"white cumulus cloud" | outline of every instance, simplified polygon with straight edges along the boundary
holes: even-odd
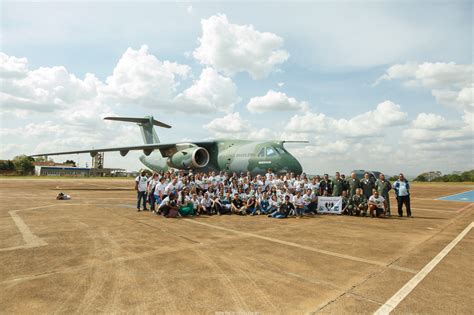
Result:
[[[238,133],[246,131],[250,128],[250,123],[246,120],[242,119],[239,112],[233,112],[235,113],[230,113],[223,117],[215,119],[202,127],[208,130],[215,134],[225,134]]]
[[[0,78],[17,78],[25,76],[28,70],[28,62],[26,58],[17,58],[13,56],[9,56],[1,51],[0,54]]]
[[[407,123],[407,113],[401,111],[400,105],[394,103],[390,101],[385,101],[378,104],[375,110],[366,112],[355,116],[349,119],[337,119],[329,117],[322,113],[317,113],[307,112],[303,115],[295,115],[291,118],[286,126],[285,130],[290,132],[299,133],[335,133],[341,136],[352,138],[368,138],[383,135],[386,128],[405,124]]]
[[[368,137],[379,136],[383,134],[385,128],[400,125],[407,123],[407,113],[402,112],[399,105],[388,100],[378,104],[375,110],[366,112],[349,119],[342,119],[334,120],[332,123],[336,131],[341,134],[350,137]]]
[[[28,110],[40,112],[49,112],[69,106],[73,106],[79,101],[85,101],[90,100],[96,97],[101,83],[93,74],[86,74],[84,79],[77,78],[74,74],[70,74],[65,67],[59,66],[53,67],[42,67],[35,70],[27,70],[21,77],[15,76],[11,76],[1,79],[2,89],[0,93],[0,100],[5,109],[10,110],[18,109],[23,110]]]
[[[439,104],[455,106],[461,111],[466,110],[472,111],[474,109],[473,92],[473,85],[474,65],[470,64],[457,64],[453,62],[446,63],[440,62],[432,63],[426,62],[421,64],[416,63],[396,64],[388,68],[384,74],[376,80],[375,85],[387,80],[396,80],[394,79],[404,80],[405,86],[415,87],[417,86],[429,89]]]
[[[192,86],[176,96],[173,102],[174,105],[181,109],[187,109],[200,112],[210,112],[221,111],[228,112],[232,110],[235,104],[236,104],[241,100],[237,94],[237,87],[231,79],[220,75],[217,71],[209,67],[203,70],[198,80],[195,81]]]
[[[114,73],[105,80],[107,85],[103,93],[110,96],[117,102],[122,103],[140,103],[146,106],[153,106],[161,100],[170,100],[173,96],[179,84],[179,79],[187,77],[190,73],[190,68],[189,66],[167,61],[160,61],[154,55],[150,54],[148,46],[142,45],[137,51],[129,47],[122,56],[112,72]]]
[[[283,39],[275,34],[268,32],[260,32],[254,29],[253,25],[243,25],[231,24],[225,15],[220,14],[201,20],[202,30],[202,35],[199,39],[200,44],[193,53],[195,58],[205,65],[209,65],[228,75],[232,75],[239,72],[248,72],[253,79],[260,79],[267,76],[289,58],[289,54],[286,50],[282,49],[283,43]]]
[[[263,96],[252,97],[247,105],[248,110],[253,113],[260,113],[272,111],[286,111],[303,110],[307,110],[309,106],[307,102],[301,102],[296,100],[295,98],[289,97],[284,93],[270,90]]]
[[[420,113],[412,123],[413,128],[431,130],[443,129],[448,127],[448,123],[446,119],[442,116],[430,113]]]

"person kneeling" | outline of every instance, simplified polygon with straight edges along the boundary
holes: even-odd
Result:
[[[351,215],[360,216],[358,215],[366,216],[367,206],[367,201],[362,193],[362,189],[361,188],[357,188],[356,190],[356,194],[350,198],[349,203],[348,210],[350,215]]]
[[[176,217],[178,214],[178,209],[175,196],[174,194],[170,194],[170,195],[163,199],[163,200],[160,205],[158,210],[162,213],[164,217]]]
[[[371,217],[375,217],[375,216],[383,218],[386,210],[386,202],[385,198],[379,195],[378,191],[374,189],[373,194],[369,199],[368,205]]]
[[[291,211],[295,211],[295,206],[290,201],[290,197],[288,196],[285,197],[285,201],[279,208],[279,209],[271,214],[268,215],[268,217],[277,218],[279,219],[286,218]]]
[[[244,206],[242,201],[239,198],[239,197],[238,193],[235,193],[231,205],[232,214],[233,213],[241,215],[246,215],[246,206]]]

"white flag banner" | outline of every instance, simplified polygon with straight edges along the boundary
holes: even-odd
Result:
[[[318,213],[327,214],[341,214],[342,208],[342,197],[318,197],[318,202],[317,211]]]

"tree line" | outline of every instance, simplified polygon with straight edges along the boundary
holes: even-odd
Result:
[[[419,175],[415,178],[415,181],[424,182],[474,182],[474,169],[460,173],[455,173],[443,175],[440,171],[432,172],[426,172]]]

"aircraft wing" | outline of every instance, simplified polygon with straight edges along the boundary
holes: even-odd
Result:
[[[95,156],[98,152],[114,152],[118,151],[123,157],[130,151],[134,151],[143,150],[144,154],[148,156],[155,150],[160,150],[163,157],[168,157],[180,150],[192,146],[206,146],[211,145],[215,142],[209,141],[204,142],[200,141],[198,142],[176,143],[168,143],[146,144],[134,146],[129,146],[110,148],[103,148],[84,150],[70,151],[58,152],[44,153],[29,155],[31,157],[58,155],[78,154],[85,153],[90,153],[91,156]]]

